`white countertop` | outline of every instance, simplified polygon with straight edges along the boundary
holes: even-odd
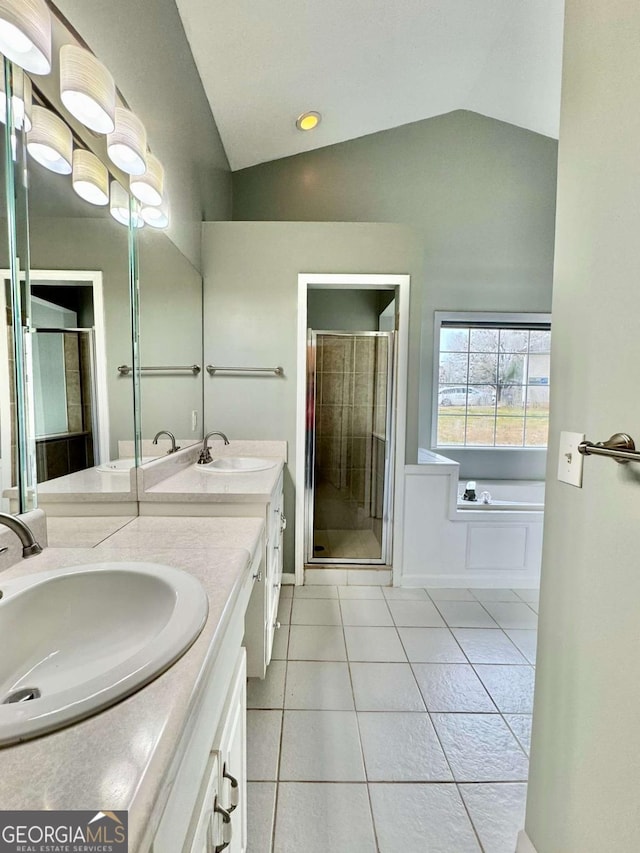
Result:
[[[38,499],[43,502],[49,502],[81,500],[90,495],[91,501],[100,502],[107,501],[111,502],[119,500],[126,501],[136,500],[135,489],[132,485],[131,475],[130,471],[115,473],[99,472],[96,467],[83,470],[44,482],[37,486]]]
[[[169,670],[128,698],[90,718],[40,738],[0,749],[0,810],[80,809],[129,810],[130,851],[136,851],[161,792],[179,740],[198,699],[206,673],[218,652],[234,602],[248,575],[251,555],[260,542],[264,522],[258,518],[135,518],[95,548],[47,548],[40,556],[21,561],[0,575],[0,590],[3,580],[53,568],[105,561],[138,561],[162,563],[188,572],[200,580],[209,598],[209,613],[205,627],[192,647]],[[85,519],[84,537],[92,519]]]
[[[276,485],[284,464],[281,459],[274,459],[274,467],[262,471],[248,472],[221,473],[202,470],[198,465],[192,464],[177,473],[146,489],[139,497],[139,501],[202,503],[244,503],[267,502]]]

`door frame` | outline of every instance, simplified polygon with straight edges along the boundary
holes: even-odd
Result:
[[[107,354],[103,286],[103,275],[101,271],[93,270],[50,270],[35,268],[30,270],[30,283],[35,285],[51,282],[58,282],[60,286],[68,285],[87,284],[92,286],[94,321],[93,334],[94,351],[91,355],[94,359],[95,393],[94,410],[97,414],[95,444],[96,449],[95,460],[96,465],[110,460],[110,432],[108,392]]]
[[[308,291],[316,289],[395,290],[398,316],[395,344],[395,368],[393,405],[395,424],[395,450],[392,504],[393,531],[392,564],[394,583],[400,574],[402,546],[400,527],[403,509],[406,430],[407,383],[408,373],[410,274],[341,274],[299,273],[298,278],[297,378],[296,408],[295,497],[296,510],[295,529],[295,575],[296,585],[304,583],[305,488],[306,480],[305,460],[307,361],[307,332],[308,322],[307,301]]]

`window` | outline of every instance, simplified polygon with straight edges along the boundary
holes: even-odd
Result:
[[[550,315],[479,314],[475,313],[453,314],[437,312],[436,317],[436,377],[434,399],[434,443],[436,447],[517,448],[547,448],[549,406]]]

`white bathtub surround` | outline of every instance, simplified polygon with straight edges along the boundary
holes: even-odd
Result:
[[[496,587],[503,588],[538,587],[542,548],[543,507],[539,498],[544,484],[513,482],[477,482],[476,493],[487,490],[497,499],[508,500],[510,493],[520,505],[494,507],[477,504],[458,504],[458,496],[466,483],[459,480],[459,463],[440,455],[422,449],[419,456],[422,464],[405,466],[404,497],[404,517],[402,521],[403,565],[395,568],[394,585],[411,587],[456,587],[469,588]]]

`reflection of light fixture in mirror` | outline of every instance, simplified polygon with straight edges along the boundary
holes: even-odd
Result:
[[[296,121],[296,127],[302,131],[309,131],[315,129],[319,124],[321,120],[321,114],[316,111],[307,111],[299,116]]]
[[[145,154],[147,146],[147,137],[145,127],[135,114],[128,110],[116,106],[115,113],[115,130],[108,135],[107,144],[108,154],[113,163],[129,175],[143,175],[146,170]]]
[[[27,148],[30,155],[38,162],[49,170],[59,174],[70,174],[72,170],[72,153],[73,147],[71,131],[60,117],[46,108],[34,105],[32,109],[32,129],[27,135]]]
[[[147,154],[147,170],[143,175],[130,177],[130,188],[132,193],[139,201],[145,205],[158,206],[162,203],[163,198],[164,180],[164,168],[158,159],[148,151]]]
[[[19,130],[23,128],[27,131],[31,130],[32,86],[30,78],[18,67],[14,65],[12,77],[12,110],[14,127]],[[6,98],[4,74],[0,71],[0,122],[6,123]]]
[[[90,129],[99,133],[111,133],[115,128],[114,120],[116,94],[114,80],[107,68],[89,50],[67,43],[60,48],[60,93],[62,101],[72,115]]]
[[[148,226],[158,229],[163,229],[167,227],[169,223],[169,206],[167,200],[159,206],[152,206],[148,205],[142,206],[141,213],[142,217]]]
[[[75,149],[73,153],[73,162],[72,183],[74,191],[87,202],[99,206],[105,206],[109,201],[109,177],[107,168],[93,152],[82,149]]]
[[[49,10],[44,0],[0,0],[0,52],[10,60],[26,70],[36,74],[48,74],[51,70],[51,19]]]
[[[121,224],[128,226],[130,219],[130,197],[125,188],[115,180],[112,179],[110,189],[110,212],[113,218]],[[134,210],[132,222],[135,228],[140,228],[144,226],[144,221],[139,213]]]

